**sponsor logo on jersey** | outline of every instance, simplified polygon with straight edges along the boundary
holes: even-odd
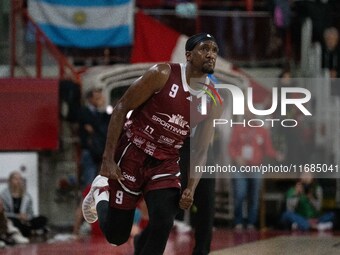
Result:
[[[158,140],[158,142],[163,144],[172,145],[175,141],[174,139],[161,135]]]
[[[185,136],[188,134],[189,130],[189,126],[185,120],[181,119],[177,116],[176,115],[172,116],[172,117],[166,114],[160,113],[158,113],[164,116],[168,117],[168,119],[167,121],[155,115],[152,116],[152,120],[160,124],[164,128],[169,131],[173,133],[178,134]],[[184,126],[188,129],[185,129],[179,128],[171,124],[174,124],[172,123],[179,125],[180,127],[184,127]],[[173,117],[175,116],[176,118]]]
[[[136,177],[133,176],[128,174],[125,172],[122,173],[122,174],[125,179],[131,181],[132,182],[136,182]]]
[[[142,145],[143,144],[144,144],[146,140],[143,138],[139,136],[135,136],[133,139],[133,143],[138,147],[140,148]]]
[[[148,142],[146,144],[145,150],[144,148],[145,153],[149,154],[149,155],[153,156],[154,152],[155,151],[157,147],[154,143]]]
[[[151,135],[154,131],[154,128],[153,128],[148,125],[144,128],[143,133],[145,134],[152,139],[153,139],[155,138]]]
[[[188,122],[184,120],[184,117],[182,115],[178,114],[177,115],[173,114],[172,115],[172,116],[169,115],[164,113],[156,112],[159,114],[165,116],[169,118],[168,122],[171,123],[176,124],[182,127],[183,129],[186,125],[187,126]]]

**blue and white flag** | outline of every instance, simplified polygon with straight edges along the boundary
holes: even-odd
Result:
[[[133,34],[134,0],[29,0],[29,14],[44,32],[56,45],[68,47],[90,48],[103,47],[115,47],[132,45]]]

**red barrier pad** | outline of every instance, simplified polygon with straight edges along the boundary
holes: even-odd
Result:
[[[52,79],[0,79],[0,151],[20,151],[43,150],[53,150],[58,148],[59,113],[58,94],[58,80]]]

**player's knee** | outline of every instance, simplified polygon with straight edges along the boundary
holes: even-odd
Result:
[[[159,231],[163,232],[164,231],[168,231],[172,228],[173,224],[173,220],[170,218],[158,218],[158,219],[154,221],[149,223],[150,224],[150,228],[152,228],[156,231],[159,232]]]
[[[120,234],[116,233],[118,234],[105,235],[106,238],[109,243],[114,246],[118,246],[123,244],[127,242],[130,236],[131,235],[121,234]]]

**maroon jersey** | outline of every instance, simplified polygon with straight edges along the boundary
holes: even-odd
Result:
[[[156,93],[147,101],[142,105],[133,111],[132,115],[125,125],[127,137],[138,147],[148,154],[159,159],[164,159],[178,157],[178,149],[182,146],[184,139],[190,135],[190,130],[207,117],[201,114],[200,109],[201,99],[191,95],[185,76],[185,66],[181,64],[170,64],[171,68],[171,72],[168,80],[162,90]]]

